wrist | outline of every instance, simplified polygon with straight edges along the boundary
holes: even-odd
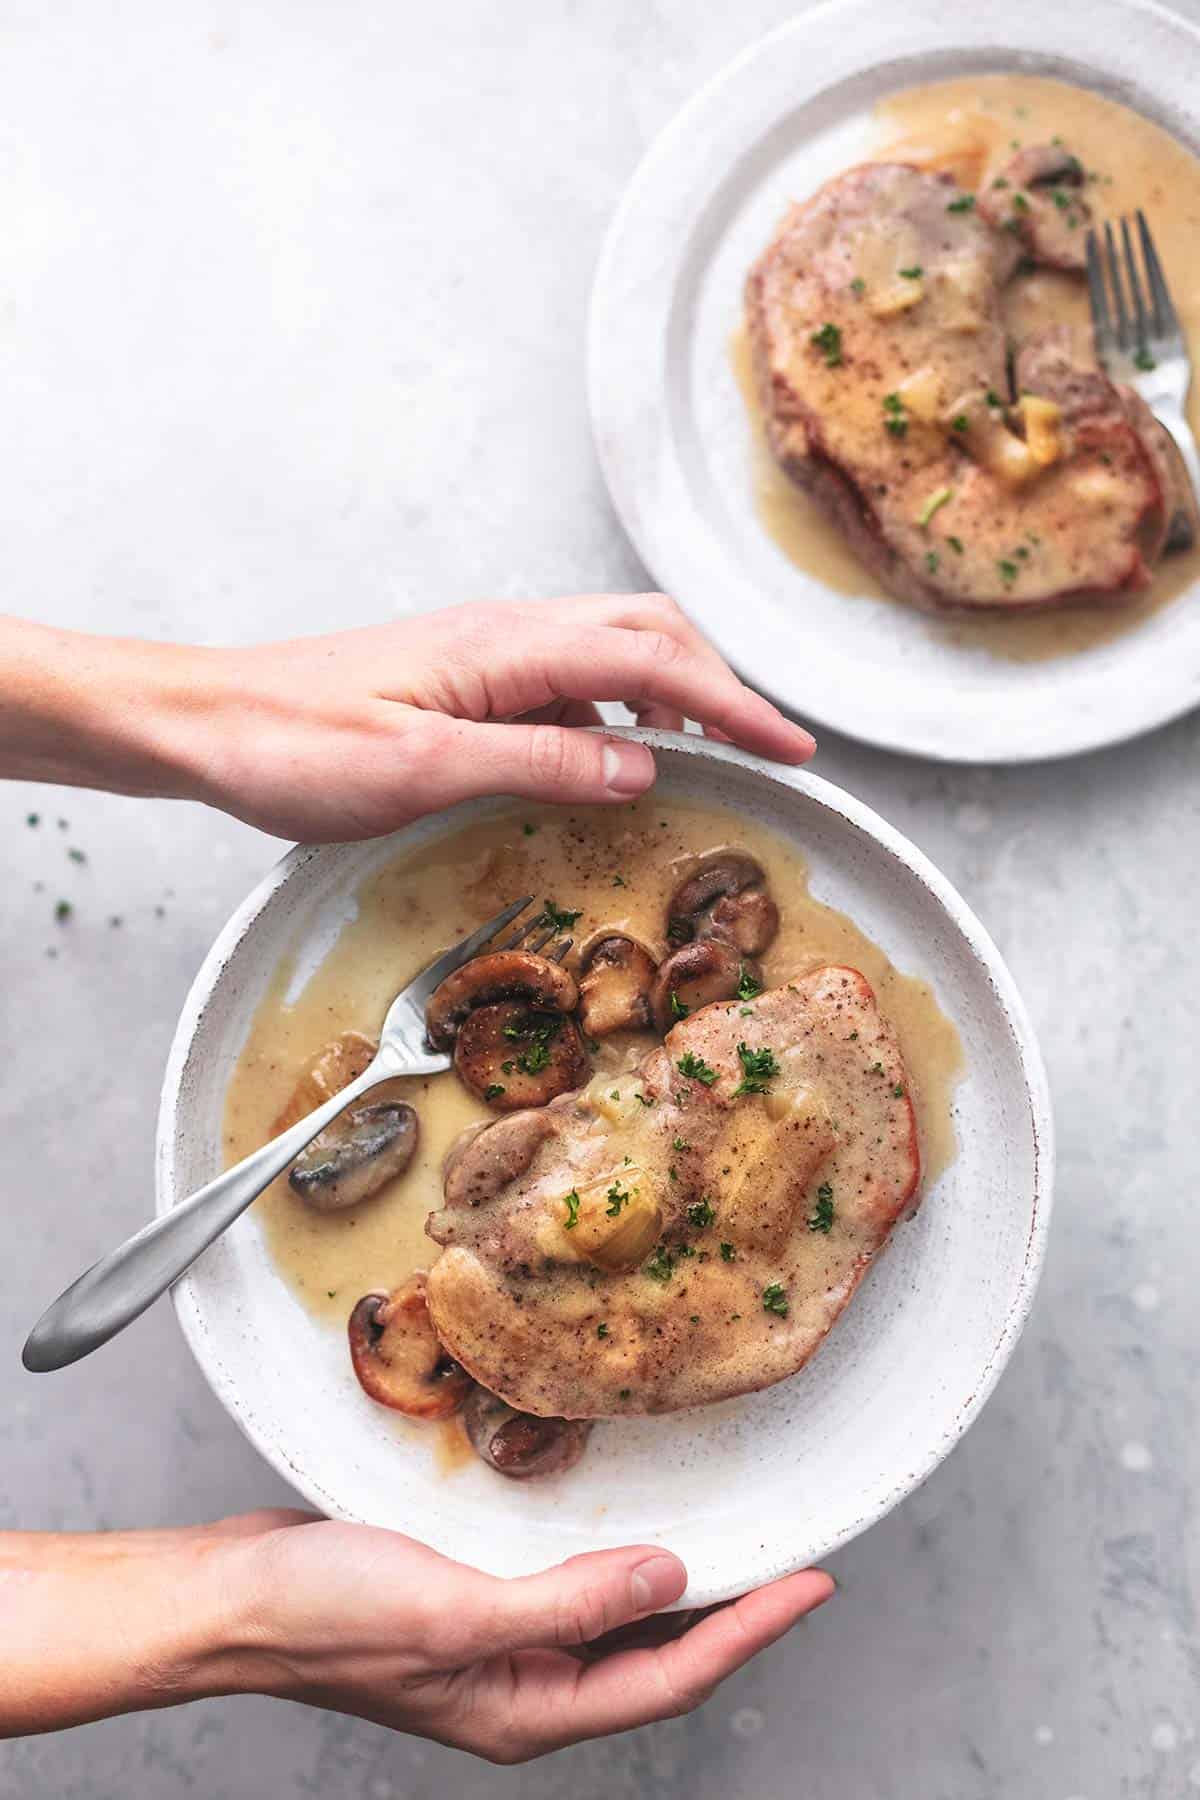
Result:
[[[14,620],[0,622],[0,775],[161,797],[192,797],[199,786],[194,750],[196,716],[205,709],[211,662],[221,653],[200,648],[97,636]]]

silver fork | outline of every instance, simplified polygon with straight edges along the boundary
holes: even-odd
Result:
[[[1168,432],[1181,452],[1194,493],[1200,496],[1200,454],[1184,411],[1191,375],[1188,349],[1144,213],[1139,208],[1135,217],[1145,276],[1140,275],[1128,216],[1120,218],[1121,254],[1117,249],[1112,224],[1105,222],[1103,247],[1095,229],[1089,230],[1086,242],[1088,280],[1096,353],[1110,376],[1134,388]]]
[[[425,1004],[446,977],[474,956],[533,902],[528,894],[513,902],[430,964],[395,997],[385,1016],[376,1055],[364,1072],[327,1102],[181,1202],[89,1268],[42,1314],[23,1347],[23,1365],[34,1373],[66,1367],[90,1353],[126,1327],[185,1272],[322,1130],[365,1093],[392,1077],[442,1072],[451,1066],[451,1056],[431,1050],[426,1037]],[[553,921],[534,938],[545,915],[539,914],[495,948],[543,948],[557,932]],[[568,937],[552,953],[559,961],[572,946]]]

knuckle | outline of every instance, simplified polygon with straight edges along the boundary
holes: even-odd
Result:
[[[601,1637],[609,1628],[609,1611],[604,1590],[595,1583],[585,1585],[559,1603],[555,1624],[555,1641],[561,1647],[577,1646]]]
[[[665,631],[652,630],[647,633],[645,649],[650,660],[657,664],[674,665],[686,659],[690,654],[688,648],[677,638]]]
[[[538,726],[533,728],[528,749],[530,773],[535,783],[549,787],[556,787],[568,782],[578,763],[577,748],[572,744],[569,734],[564,728],[555,726]]]

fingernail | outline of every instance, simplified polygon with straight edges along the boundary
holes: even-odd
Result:
[[[602,754],[602,773],[605,786],[610,793],[621,796],[640,794],[652,784],[655,772],[652,754],[646,746],[637,743],[606,740]]]
[[[630,1575],[630,1594],[635,1611],[642,1612],[657,1610],[677,1599],[683,1591],[687,1580],[686,1571],[679,1559],[671,1555],[656,1555],[647,1559],[636,1567]]]

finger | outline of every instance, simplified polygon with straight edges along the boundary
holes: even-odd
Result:
[[[655,765],[650,749],[635,742],[556,725],[488,724],[443,720],[435,722],[431,715],[424,728],[430,733],[421,790],[423,811],[453,800],[496,794],[560,803],[598,803],[627,801],[646,791],[655,781]]]
[[[776,1582],[706,1616],[681,1637],[656,1649],[624,1650],[581,1669],[570,1702],[559,1709],[553,1737],[546,1747],[615,1732],[687,1713],[706,1700],[718,1684],[783,1635],[801,1618],[821,1605],[834,1593],[834,1581],[821,1570],[807,1570]]]
[[[548,620],[536,626],[525,620],[508,636],[498,654],[494,632],[487,651],[490,712],[508,717],[547,705],[560,696],[591,701],[623,700],[636,711],[651,704],[662,704],[704,724],[716,725],[742,747],[789,763],[805,762],[813,753],[815,742],[805,730],[787,720],[771,703],[744,685],[720,659],[699,651],[665,630],[637,630]],[[478,645],[467,655],[481,655]]]
[[[684,731],[684,715],[675,709],[655,703],[652,704],[633,708],[638,726],[678,732]]]
[[[540,723],[559,724],[572,727],[582,727],[602,725],[603,719],[597,708],[589,702],[576,700],[560,699],[547,706],[519,715],[516,722],[529,724]]]
[[[475,1656],[537,1648],[572,1648],[654,1613],[678,1599],[687,1583],[686,1568],[675,1555],[648,1545],[582,1554],[537,1575],[504,1581],[488,1581],[486,1600],[475,1608],[475,1617],[469,1629],[470,1649]]]

